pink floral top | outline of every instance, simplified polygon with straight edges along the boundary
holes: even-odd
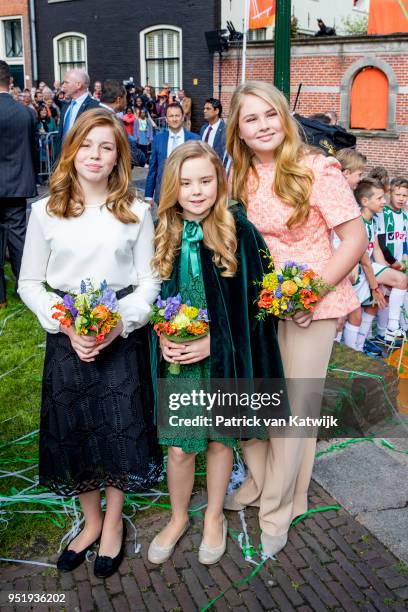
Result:
[[[248,180],[248,217],[262,234],[278,267],[290,260],[309,265],[317,274],[321,274],[332,255],[331,230],[340,224],[360,216],[360,211],[352,192],[341,172],[339,161],[333,158],[316,155],[307,157],[305,162],[312,170],[315,178],[310,200],[311,206],[309,217],[305,223],[290,230],[286,224],[293,211],[293,207],[284,203],[275,196],[272,190],[274,175],[274,166],[270,164],[258,164],[257,169],[260,184],[252,173]],[[359,302],[348,278],[337,284],[335,291],[330,291],[318,304],[314,313],[314,319],[338,318],[347,314],[359,307]]]

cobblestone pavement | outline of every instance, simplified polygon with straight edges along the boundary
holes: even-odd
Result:
[[[201,565],[196,558],[201,537],[202,517],[196,514],[191,528],[178,545],[172,559],[162,566],[151,565],[146,558],[148,544],[165,523],[167,515],[161,512],[156,515],[143,517],[136,521],[141,552],[135,556],[133,542],[128,541],[128,555],[117,574],[105,581],[93,577],[92,563],[86,563],[71,574],[58,574],[54,569],[25,565],[1,565],[1,591],[66,593],[66,610],[88,612],[95,610],[125,612],[129,610],[156,612],[165,611],[169,612],[202,610],[211,600],[225,590],[225,594],[210,609],[239,612],[268,610],[293,611],[358,610],[371,611],[408,610],[408,567],[400,562],[361,525],[343,510],[314,513],[291,529],[288,544],[275,561],[267,560],[258,573],[247,582],[236,587],[232,584],[249,576],[255,567],[244,560],[236,539],[228,538],[227,552],[218,564],[208,567]],[[310,494],[310,507],[331,506],[336,503],[319,485],[312,483]],[[256,546],[260,543],[256,509],[250,508],[245,513],[250,541]],[[241,523],[237,513],[227,512],[230,529],[241,531]],[[33,609],[37,611],[64,609],[60,604],[51,608],[38,604]],[[6,612],[14,608],[2,604],[1,611]],[[55,563],[56,556],[42,561]]]

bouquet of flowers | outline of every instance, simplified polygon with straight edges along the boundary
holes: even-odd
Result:
[[[257,318],[263,320],[268,313],[282,318],[291,317],[297,312],[302,311],[313,312],[317,303],[324,291],[335,289],[327,284],[311,269],[306,265],[302,265],[292,261],[286,262],[281,270],[276,270],[271,256],[267,255],[270,260],[269,267],[272,271],[267,273],[260,284],[262,288],[257,303],[260,309]]]
[[[52,318],[58,320],[62,326],[67,327],[74,325],[76,333],[82,335],[96,336],[96,340],[98,344],[103,341],[104,337],[114,328],[121,319],[118,309],[118,303],[115,292],[108,287],[106,280],[101,283],[99,289],[95,289],[92,282],[88,279],[81,282],[79,294],[65,294],[62,303],[56,303],[51,307],[57,311],[53,313]]]
[[[162,334],[170,340],[177,343],[181,343],[198,339],[207,335],[209,330],[208,314],[206,309],[200,309],[193,306],[188,302],[183,304],[180,293],[174,297],[170,297],[163,301],[159,295],[156,302],[152,307],[152,312],[150,318],[153,328],[159,337]],[[172,363],[169,368],[170,372],[176,375],[180,374],[181,369],[180,364]]]

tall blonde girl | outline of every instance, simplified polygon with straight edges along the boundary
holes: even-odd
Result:
[[[298,126],[290,113],[287,101],[283,94],[272,85],[258,81],[249,81],[237,88],[232,97],[227,127],[227,148],[233,163],[231,186],[232,197],[244,202],[248,217],[262,234],[278,267],[291,260],[309,266],[337,289],[323,297],[314,313],[298,313],[292,319],[279,322],[278,337],[286,377],[290,379],[325,379],[338,319],[357,307],[357,301],[347,277],[365,250],[367,241],[359,209],[335,159],[324,157],[302,144]],[[234,497],[226,499],[225,507],[238,510],[248,504],[260,507],[259,516],[264,553],[274,555],[285,546],[289,526],[293,518],[307,510],[307,493],[313,465],[315,448],[315,438],[295,438],[293,433],[287,437],[265,441],[253,440],[242,444],[249,474]],[[305,392],[297,385],[290,393],[291,411],[297,414],[307,414]],[[330,237],[334,227],[342,242],[340,248],[333,254]]]

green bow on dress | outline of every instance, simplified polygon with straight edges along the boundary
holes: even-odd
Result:
[[[188,282],[188,276],[189,260],[191,264],[192,275],[195,278],[201,275],[200,248],[200,241],[203,240],[203,232],[200,224],[196,221],[192,221],[184,220],[184,225],[182,239],[180,274],[181,285],[185,286]]]

